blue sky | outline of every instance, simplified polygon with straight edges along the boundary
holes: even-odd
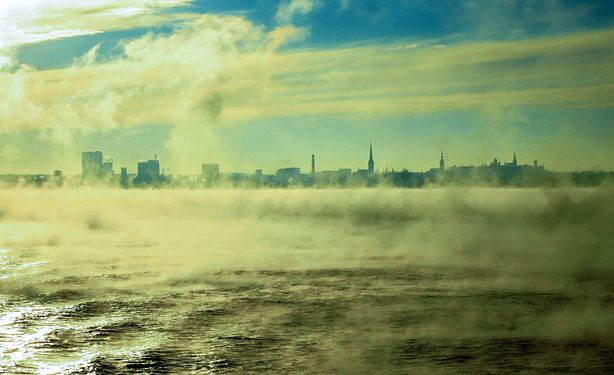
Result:
[[[137,161],[158,154],[163,166],[174,173],[197,174],[202,162],[219,162],[223,171],[250,171],[262,167],[267,173],[288,165],[308,168],[311,152],[317,155],[319,169],[365,167],[370,139],[373,143],[377,168],[423,170],[436,166],[443,146],[449,165],[481,164],[496,157],[507,161],[515,150],[522,164],[537,159],[553,170],[614,169],[613,143],[614,69],[614,3],[607,1],[539,1],[315,0],[195,1],[121,0],[34,2],[7,2],[0,6],[0,26],[5,37],[0,43],[0,133],[0,172],[47,173],[55,169],[78,174],[82,149],[100,149],[115,160],[116,170],[122,165],[133,171]]]

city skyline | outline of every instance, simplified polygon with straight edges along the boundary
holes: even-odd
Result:
[[[127,166],[119,166],[119,173],[115,173],[113,158],[106,155],[101,150],[81,152],[81,174],[75,175],[66,174],[61,170],[54,170],[53,174],[0,174],[0,181],[4,187],[33,186],[49,188],[108,187],[133,188],[184,188],[193,189],[230,187],[235,188],[323,188],[327,187],[340,188],[382,187],[413,188],[450,186],[515,187],[542,187],[575,186],[582,187],[611,186],[614,181],[614,171],[588,171],[564,172],[546,169],[536,158],[530,163],[519,161],[515,151],[510,162],[496,156],[489,162],[483,162],[479,165],[446,165],[444,149],[440,150],[438,165],[423,171],[390,168],[386,165],[382,168],[376,168],[373,145],[370,141],[366,168],[348,168],[324,169],[318,168],[316,154],[310,154],[310,168],[306,170],[300,166],[279,166],[273,174],[258,168],[250,172],[223,170],[219,163],[208,161],[200,165],[200,174],[173,174],[164,167],[156,153],[152,159],[139,161],[134,171]]]
[[[445,164],[449,167],[472,166],[483,166],[496,160],[503,164],[508,164],[508,160],[497,156],[487,161],[483,161],[478,164],[458,163],[451,163],[444,151],[441,147],[439,159],[431,166],[423,170],[410,170],[406,165],[400,168],[396,168],[385,163],[375,163],[372,145],[370,141],[369,148],[369,159],[363,164],[356,167],[348,165],[342,165],[334,166],[334,161],[329,161],[326,165],[333,165],[333,168],[319,168],[320,159],[316,159],[317,153],[310,154],[310,159],[306,162],[294,165],[279,165],[270,169],[265,169],[257,167],[250,171],[223,169],[219,171],[223,173],[249,173],[258,170],[267,173],[274,174],[277,169],[284,168],[299,168],[304,171],[317,172],[341,169],[362,170],[367,170],[372,173],[376,172],[409,170],[419,172],[436,168],[443,169]],[[111,166],[126,168],[130,171],[136,172],[140,163],[147,162],[147,157],[141,158],[135,163],[137,167],[131,168],[125,163],[116,164],[114,156],[106,156],[104,160],[111,163]],[[204,164],[214,164],[221,167],[223,165],[214,160],[201,161],[195,171],[194,175],[199,174],[197,170]],[[104,152],[103,150],[85,150],[82,154]],[[524,165],[532,165],[539,161],[536,159],[524,162]],[[514,151],[512,157],[509,162],[516,162],[516,152]],[[154,153],[154,160],[158,160],[158,155]],[[83,160],[82,165],[81,174],[83,174]],[[103,158],[99,163],[103,165]],[[163,170],[170,170],[169,167]]]
[[[614,6],[607,1],[566,2],[495,1],[479,2],[386,0],[379,3],[365,0],[265,0],[260,2],[119,0],[46,2],[2,1],[0,16],[3,38],[0,42],[0,173],[39,173],[60,167],[68,173],[78,173],[80,166],[73,156],[86,149],[104,149],[124,164],[131,165],[149,153],[157,153],[173,173],[194,173],[192,160],[215,160],[232,171],[273,170],[280,165],[303,165],[304,155],[318,152],[324,170],[341,165],[357,168],[362,157],[359,147],[366,138],[377,142],[379,159],[394,169],[426,170],[432,166],[431,151],[445,145],[451,163],[476,164],[517,151],[561,171],[614,170],[613,117]]]
[[[305,173],[328,172],[342,170],[349,170],[353,172],[359,172],[380,173],[406,170],[412,172],[425,172],[431,170],[460,167],[509,166],[536,166],[545,167],[536,158],[535,160],[518,162],[515,150],[509,162],[504,158],[495,157],[488,161],[483,161],[479,164],[450,164],[443,148],[441,148],[440,153],[439,160],[429,168],[422,170],[411,170],[406,167],[399,168],[389,167],[387,163],[383,165],[375,163],[372,142],[369,142],[369,156],[365,165],[355,168],[348,166],[339,166],[327,169],[319,168],[319,160],[316,153],[310,154],[309,164],[308,168],[303,165],[295,165],[279,166],[269,171],[262,168],[256,168],[251,171],[236,171],[224,169],[221,164],[213,160],[204,161],[199,164],[200,173],[194,173],[191,175],[206,175],[205,166],[213,166],[217,169],[215,173],[242,173],[246,174],[253,173],[275,174],[281,169],[299,169]],[[102,150],[88,150],[82,152],[82,163],[81,176],[87,176],[87,170],[91,168],[86,160],[94,156],[97,157],[100,171],[95,173],[104,174],[111,172],[111,174],[117,174],[114,168],[114,158],[111,156],[106,156]],[[126,169],[128,174],[137,175],[141,166],[155,161],[157,165],[156,170],[156,175],[164,175],[168,168],[161,168],[159,164],[158,155],[154,154],[153,160],[144,158],[138,160],[136,168],[131,168],[125,164],[116,164],[115,168]]]

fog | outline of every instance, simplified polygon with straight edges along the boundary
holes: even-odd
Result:
[[[457,372],[459,368],[477,371],[553,371],[593,366],[598,372],[613,368],[605,359],[614,351],[614,226],[614,191],[610,189],[450,189],[411,190],[377,189],[333,190],[77,190],[73,191],[7,190],[0,192],[0,262],[3,319],[24,307],[67,309],[87,302],[156,297],[170,305],[134,311],[138,314],[160,314],[168,322],[184,321],[211,304],[233,315],[207,320],[208,332],[218,332],[212,337],[248,337],[252,340],[285,340],[281,346],[253,348],[254,342],[216,353],[230,365],[221,372],[239,372],[259,369],[340,372],[397,372],[409,366],[417,372]],[[156,341],[157,349],[181,346],[182,335],[149,336],[158,330],[142,325],[139,338],[115,338],[124,351]],[[23,362],[86,369],[93,364],[79,364],[64,350],[55,351],[53,362],[23,342]],[[0,339],[7,370],[14,370],[21,363],[11,354],[9,333]],[[96,355],[116,364],[130,362],[101,344]],[[162,366],[170,372],[187,369],[168,362]],[[193,346],[190,350],[208,352],[210,343]],[[108,319],[126,311],[110,310],[103,318]],[[247,361],[255,355],[263,369]],[[180,359],[185,348],[168,356]]]

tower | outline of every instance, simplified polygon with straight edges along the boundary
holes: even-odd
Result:
[[[517,165],[517,161],[516,154],[514,151],[512,164],[515,168]]]
[[[312,154],[311,157],[311,173],[314,174],[315,174],[315,154]]]
[[[100,178],[102,174],[103,162],[103,153],[100,151],[87,151],[82,153],[82,179],[86,181],[92,181],[96,180]]]
[[[440,160],[439,165],[440,170],[443,171],[445,168],[444,156],[443,149],[441,151],[441,156]]]
[[[368,165],[368,170],[370,173],[374,173],[374,163],[372,149],[372,145],[370,141],[370,151]]]

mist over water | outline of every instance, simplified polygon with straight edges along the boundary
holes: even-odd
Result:
[[[290,373],[612,373],[614,365],[614,190],[604,189],[506,189],[342,190],[157,190],[0,191],[0,373]]]

